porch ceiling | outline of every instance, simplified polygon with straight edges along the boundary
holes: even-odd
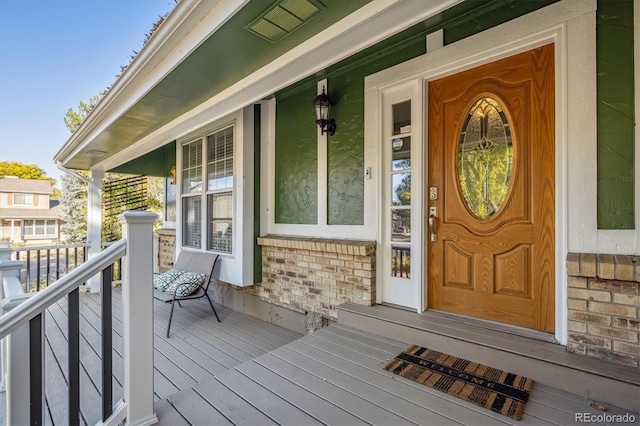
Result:
[[[100,129],[87,132],[86,139],[81,136],[72,137],[53,160],[69,168],[78,169],[90,169],[114,154],[122,151],[137,141],[219,93],[360,8],[372,0],[326,0],[322,2],[326,8],[285,37],[273,43],[248,30],[246,26],[279,1],[249,1],[230,13],[230,17],[159,81],[153,82],[154,86],[108,123],[103,122],[92,124]],[[200,13],[215,11],[224,2],[220,2],[207,11],[197,8],[204,8],[200,2],[192,2],[191,9]],[[86,121],[97,121],[93,112]],[[175,9],[188,7],[180,4]],[[108,103],[118,102],[117,97]]]

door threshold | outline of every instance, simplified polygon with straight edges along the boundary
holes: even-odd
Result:
[[[559,344],[554,334],[537,330],[498,322],[489,320],[483,319],[431,309],[423,311],[422,315],[428,316],[432,316],[456,322],[463,324],[467,324],[492,330],[508,334],[511,334],[550,343]]]

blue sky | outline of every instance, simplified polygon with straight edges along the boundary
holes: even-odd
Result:
[[[68,109],[76,109],[80,101],[86,101],[114,83],[122,65],[127,65],[133,52],[141,49],[143,40],[157,18],[174,8],[174,0],[0,0],[0,160],[35,164],[44,169],[49,176],[59,180],[61,173],[52,162],[53,157],[71,135],[63,120]]]

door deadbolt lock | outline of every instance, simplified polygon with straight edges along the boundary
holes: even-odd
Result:
[[[438,187],[433,186],[429,188],[429,199],[433,201],[438,199]]]

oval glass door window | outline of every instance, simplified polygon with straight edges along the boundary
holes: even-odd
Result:
[[[480,219],[489,219],[497,212],[504,203],[508,193],[512,178],[513,156],[513,147],[509,122],[503,108],[497,100],[490,97],[483,97],[472,105],[465,118],[459,139],[458,156],[458,177],[460,189],[468,208],[474,216]]]

